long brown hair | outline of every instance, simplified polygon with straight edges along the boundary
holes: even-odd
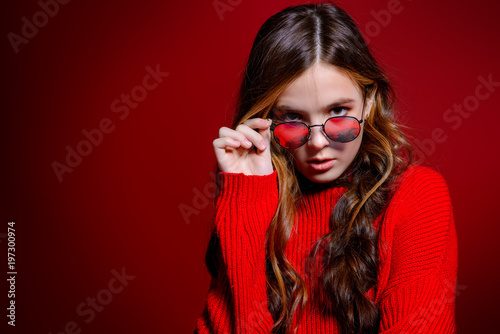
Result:
[[[330,232],[318,240],[307,260],[307,274],[318,279],[310,299],[321,303],[323,312],[335,316],[343,333],[377,333],[379,325],[379,312],[375,304],[363,295],[376,284],[378,271],[377,234],[371,224],[383,211],[390,198],[391,190],[395,180],[407,167],[411,161],[411,150],[393,113],[394,103],[394,94],[388,79],[375,60],[351,17],[330,1],[319,4],[308,4],[286,8],[268,19],[259,30],[252,47],[240,88],[233,127],[250,118],[257,117],[265,118],[272,117],[272,109],[278,97],[288,84],[318,61],[332,65],[350,77],[365,95],[373,99],[369,116],[365,124],[361,146],[356,157],[348,169],[335,183],[348,189],[334,207],[330,221]],[[295,170],[288,152],[272,141],[272,164],[278,175],[279,187],[279,203],[274,217],[267,231],[266,273],[268,289],[268,308],[275,322],[273,333],[292,333],[291,325],[295,311],[302,312],[308,297],[304,280],[294,269],[285,257],[284,251],[293,227],[296,201],[300,196],[300,177]],[[214,230],[206,254],[206,264],[212,276],[216,278],[219,266],[218,255],[218,240]],[[314,270],[318,252],[320,256],[322,271],[318,273]]]

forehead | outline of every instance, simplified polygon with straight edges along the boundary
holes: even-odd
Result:
[[[317,63],[308,69],[288,85],[285,89],[279,96],[276,102],[277,107],[284,105],[303,110],[314,110],[319,109],[338,100],[352,99],[355,101],[360,101],[362,97],[358,87],[351,78],[337,69],[333,65],[322,63]]]

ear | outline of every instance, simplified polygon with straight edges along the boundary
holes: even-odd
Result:
[[[373,107],[375,103],[376,94],[377,90],[377,85],[375,82],[372,86],[372,88],[366,97],[365,110],[365,114],[364,118],[366,121],[369,117],[371,113]]]

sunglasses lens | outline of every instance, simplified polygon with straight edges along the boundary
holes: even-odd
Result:
[[[329,119],[324,126],[325,132],[330,139],[337,142],[343,142],[341,143],[349,142],[357,138],[359,134],[360,130],[360,126],[359,122],[355,119],[350,117],[335,117]]]
[[[276,126],[273,132],[274,133],[274,137],[277,143],[282,146],[290,149],[297,148],[303,145],[307,140],[309,132],[307,126],[304,124],[299,122],[293,123],[283,123]]]

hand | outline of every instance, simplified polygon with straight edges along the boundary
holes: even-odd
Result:
[[[225,127],[220,128],[219,133],[219,138],[215,139],[213,143],[216,157],[219,167],[223,172],[232,173],[243,173],[247,175],[270,175],[273,171],[270,149],[270,129],[271,121],[260,118],[253,118],[245,121],[241,124],[237,126],[235,130]]]

